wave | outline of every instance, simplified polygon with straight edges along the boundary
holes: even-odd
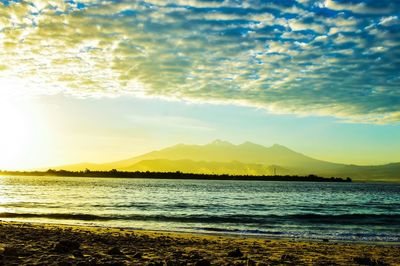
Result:
[[[362,241],[367,241],[386,242],[384,243],[393,242],[397,243],[400,242],[400,235],[397,233],[393,234],[392,232],[370,232],[366,231],[360,232],[350,232],[338,230],[331,230],[327,231],[319,230],[312,230],[311,232],[307,230],[294,230],[294,229],[281,231],[277,230],[274,231],[270,230],[246,229],[212,228],[214,227],[183,227],[183,229],[192,231],[193,230],[209,233],[214,234],[212,233],[220,234],[247,235],[269,237],[285,237],[289,238],[312,239],[327,240]]]
[[[188,223],[231,224],[250,224],[261,225],[265,227],[269,225],[305,225],[309,224],[314,225],[380,225],[396,225],[400,224],[400,214],[342,214],[338,215],[312,214],[270,215],[245,215],[241,214],[219,215],[183,215],[179,216],[165,215],[158,214],[154,215],[129,214],[125,215],[100,215],[90,214],[68,213],[18,213],[4,212],[0,214],[0,218],[38,218],[64,220],[102,221],[122,220],[129,221],[150,221],[165,222]]]
[[[45,218],[50,219],[71,220],[82,220],[86,221],[103,220],[111,220],[114,218],[110,217],[100,216],[96,215],[86,214],[74,214],[52,213],[47,213],[43,214],[35,213],[11,213],[3,212],[5,213],[0,213],[0,218]]]
[[[329,214],[314,214],[309,213],[305,214],[297,214],[293,215],[283,216],[290,221],[294,221],[303,223],[318,224],[335,224],[358,225],[391,225],[400,223],[400,214],[362,214],[358,213],[352,214],[339,214],[335,215]]]
[[[253,229],[245,229],[247,230],[241,229],[231,229],[227,228],[207,227],[183,227],[181,228],[189,230],[192,229],[200,231],[212,232],[221,233],[241,234],[256,235],[280,235],[284,234],[284,232],[274,231],[269,231]]]
[[[300,214],[281,216],[277,215],[259,216],[237,215],[211,216],[202,215],[192,216],[140,215],[139,214],[121,215],[103,215],[68,213],[18,213],[4,212],[0,214],[0,218],[7,218],[11,219],[20,218],[24,219],[67,220],[77,224],[89,221],[94,224],[105,225],[103,222],[122,221],[125,227],[134,228],[135,221],[140,222],[146,221],[151,222],[155,222],[155,228],[159,228],[157,224],[162,224],[163,229],[169,223],[175,223],[167,226],[170,230],[196,232],[207,232],[213,234],[221,234],[254,235],[261,236],[319,239],[395,242],[400,242],[400,235],[398,231],[398,224],[400,224],[400,214],[386,214],[382,215],[374,214],[356,214],[334,215],[306,214]],[[371,231],[371,225],[375,225],[380,230],[375,230]],[[152,229],[150,228],[135,228],[138,229]],[[154,226],[150,222],[148,226]]]

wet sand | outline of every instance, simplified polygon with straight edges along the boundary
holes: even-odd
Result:
[[[138,265],[172,265],[194,265],[198,266],[217,265],[346,265],[400,265],[400,245],[376,243],[352,243],[317,241],[310,241],[275,239],[263,239],[216,235],[205,235],[181,233],[157,232],[111,228],[107,228],[10,222],[0,222],[0,265]]]

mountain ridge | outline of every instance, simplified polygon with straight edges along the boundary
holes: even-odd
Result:
[[[178,171],[190,173],[253,175],[272,175],[276,169],[279,174],[305,175],[312,174],[328,177],[332,176],[341,177],[349,177],[365,181],[400,180],[400,163],[392,163],[383,165],[365,166],[335,163],[316,159],[290,149],[282,145],[276,144],[268,147],[247,141],[237,145],[233,144],[229,142],[217,139],[209,143],[201,145],[189,144],[178,144],[126,159],[113,162],[100,164],[90,163],[85,163],[68,165],[52,168],[58,170],[80,171],[85,169],[107,171],[113,169],[124,171],[150,171],[163,172]]]

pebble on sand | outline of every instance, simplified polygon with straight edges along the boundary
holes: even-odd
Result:
[[[113,246],[115,247],[110,248],[107,253],[109,254],[107,255],[123,255],[123,254],[119,248],[120,247]]]
[[[242,257],[243,255],[243,253],[239,250],[241,249],[237,248],[236,249],[229,251],[227,255],[229,257]]]
[[[54,251],[60,253],[64,253],[71,252],[80,248],[80,243],[76,241],[70,240],[62,240],[57,243],[56,243],[54,247]]]

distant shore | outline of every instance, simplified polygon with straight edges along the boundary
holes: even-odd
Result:
[[[365,265],[400,265],[400,247],[395,245],[333,242],[323,241],[314,241],[248,238],[238,236],[206,235],[183,233],[158,232],[112,228],[58,225],[54,224],[38,224],[0,221],[0,265],[147,265],[160,266],[169,265],[193,265],[197,266],[218,265]]]
[[[234,180],[257,181],[290,181],[313,182],[352,182],[351,178],[343,178],[333,177],[327,178],[311,174],[306,176],[290,175],[264,175],[260,176],[252,175],[229,175],[207,174],[199,174],[176,172],[132,172],[112,170],[110,171],[92,171],[88,170],[82,171],[77,171],[55,170],[50,169],[46,171],[0,171],[0,174],[7,175],[32,176],[54,176],[77,177],[100,177],[111,178],[115,177],[122,178],[140,178],[163,179],[185,179],[208,180]]]

